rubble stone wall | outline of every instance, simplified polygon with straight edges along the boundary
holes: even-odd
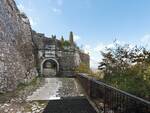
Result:
[[[31,29],[30,25],[29,20],[25,14],[21,13],[20,12],[16,6],[14,0],[0,0],[0,92],[2,92],[11,91],[15,89],[19,83],[23,83],[31,81],[37,74],[37,72],[35,68],[35,58],[33,52],[34,54],[34,47],[32,41],[32,36]]]

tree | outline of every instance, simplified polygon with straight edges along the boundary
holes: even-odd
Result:
[[[61,38],[61,43],[64,43],[64,39],[62,35]]]
[[[63,43],[64,48],[65,47],[69,47],[71,45],[69,41],[65,40]]]
[[[51,36],[53,40],[56,40],[56,35],[53,35]]]
[[[104,74],[105,72],[104,80],[105,82],[114,86],[120,89],[124,90],[128,92],[147,99],[148,98],[150,98],[150,72],[150,52],[143,47],[138,47],[136,46],[131,48],[129,44],[121,45],[115,43],[113,48],[106,48],[105,52],[101,52],[101,53],[103,57],[102,62],[100,62],[99,69],[103,70]]]

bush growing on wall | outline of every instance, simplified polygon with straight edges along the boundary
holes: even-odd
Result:
[[[81,73],[93,74],[92,73],[92,72],[88,65],[84,63],[79,63],[81,64],[77,67],[76,67],[75,71]]]

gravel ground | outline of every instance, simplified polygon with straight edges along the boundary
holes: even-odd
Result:
[[[62,85],[59,89],[58,93],[59,97],[70,97],[81,96],[85,96],[84,90],[83,90],[78,81],[74,78],[63,78],[62,80],[61,78],[62,84]]]

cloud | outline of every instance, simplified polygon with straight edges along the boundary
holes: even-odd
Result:
[[[75,34],[74,35],[74,40],[75,42],[81,39],[81,37]]]
[[[62,11],[63,0],[49,0],[49,3],[50,1],[52,5],[53,3],[52,8],[52,12],[59,15],[60,13],[61,15]]]
[[[105,52],[106,50],[106,48],[114,48],[115,46],[116,45],[112,42],[113,43],[99,43],[93,46],[86,44],[88,45],[83,46],[83,48],[81,49],[83,49],[85,53],[89,53],[90,57],[90,62],[91,68],[97,69],[99,65],[99,62],[101,62],[103,57],[102,58],[101,51]],[[122,45],[127,44],[123,41],[117,41],[117,39],[115,43],[120,44],[118,45]],[[129,47],[132,48],[135,46],[132,42],[130,45],[129,43]]]
[[[21,2],[17,4],[17,6],[21,12],[25,12],[31,14],[33,14],[33,9],[31,8],[29,8],[29,6],[22,5],[24,4]],[[31,16],[27,15],[27,16],[29,19],[31,26],[33,27],[37,25],[37,22],[38,18],[36,17]],[[28,4],[29,4],[29,3],[28,2]]]
[[[106,48],[113,48],[115,45],[112,43],[109,44],[99,43],[94,49],[95,52],[98,52],[105,51]],[[118,44],[122,44],[120,41]]]
[[[102,56],[100,52],[103,51],[105,52],[106,48],[114,48],[115,47],[114,43],[101,43],[97,44],[95,47],[91,47],[90,45],[85,46],[86,53],[88,50],[88,52],[90,56],[90,60],[91,68],[98,68],[99,62],[101,62],[103,57]],[[116,41],[117,44],[122,45],[127,44],[123,41]],[[129,48],[132,48],[136,45],[132,43],[130,45],[129,43]]]
[[[62,10],[58,8],[52,8],[52,11],[56,14],[61,14],[62,12]]]
[[[63,0],[47,0],[50,5],[53,4],[54,6],[61,7],[63,4]]]
[[[26,6],[21,2],[17,4],[17,6],[21,12],[32,12],[34,10],[30,7],[28,6],[30,5]]]
[[[90,67],[96,69],[98,67],[98,63],[100,59],[100,52],[98,52],[94,50],[96,48],[92,48],[90,45],[87,45],[83,46],[83,48],[84,52],[90,55]]]
[[[25,11],[25,7],[20,3],[18,4],[17,5],[17,6],[21,12],[24,12]]]
[[[29,16],[29,20],[32,27],[37,25],[37,19],[30,17]]]
[[[63,0],[57,0],[57,4],[58,6],[62,6],[63,4]]]
[[[89,53],[90,57],[90,62],[91,68],[97,69],[100,61],[102,60],[102,56],[100,52],[103,51],[105,51],[106,47],[110,48],[108,47],[114,47],[114,44],[112,43],[108,44],[100,43],[98,44],[94,47],[93,47],[89,45],[87,45],[83,46],[83,49],[85,53]]]
[[[145,35],[140,39],[142,43],[147,44],[150,42],[150,34],[147,34]]]
[[[91,53],[91,49],[92,50],[90,45],[87,45],[83,46],[82,50],[83,49],[85,53]]]
[[[99,52],[105,49],[105,45],[102,43],[101,43],[97,45],[94,49],[95,52]]]

